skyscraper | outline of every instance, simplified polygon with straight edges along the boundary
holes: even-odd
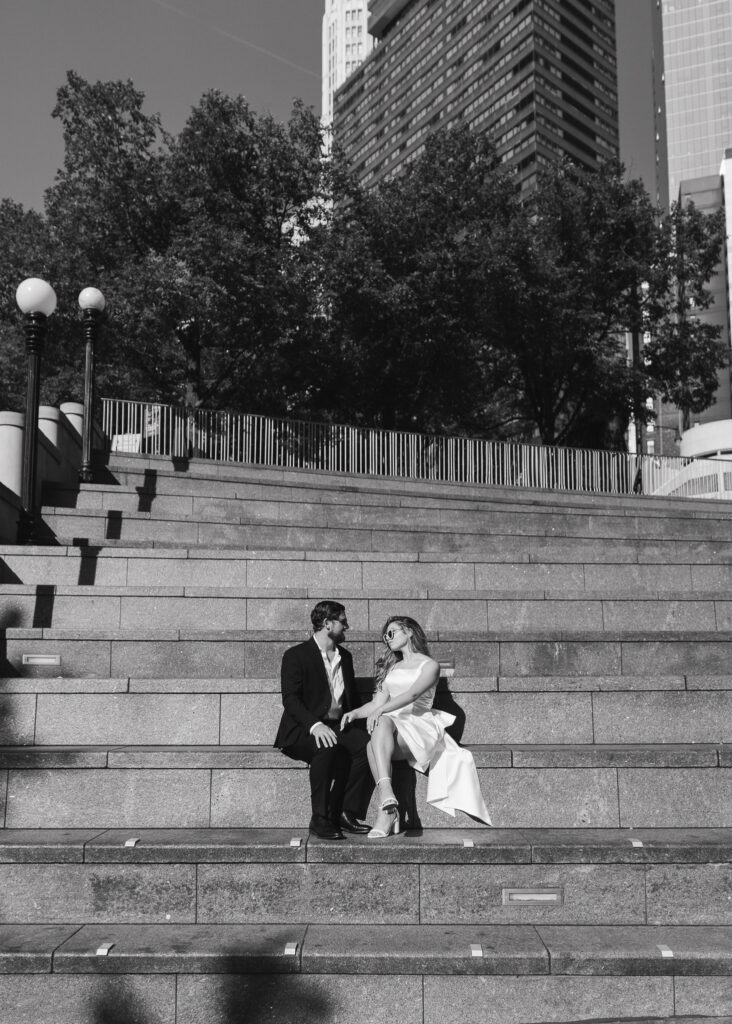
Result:
[[[540,166],[568,157],[589,168],[618,155],[618,132],[614,0],[426,0],[369,0],[369,30],[380,43],[337,93],[334,111],[334,129],[363,182],[374,183],[397,172],[421,153],[426,135],[438,128],[463,123],[492,135],[502,159],[516,169],[522,188],[531,188]]]
[[[732,237],[732,148],[728,148],[723,154],[721,166],[716,174],[682,181],[679,186],[679,201],[684,205],[691,202],[704,213],[714,213],[720,210],[725,212],[727,238]],[[730,345],[730,313],[732,298],[732,261],[728,244],[723,249],[715,275],[708,285],[714,300],[711,307],[698,313],[701,320],[721,326],[721,338],[729,351]],[[722,420],[728,422],[729,447],[732,447],[732,379],[729,366],[718,371],[719,386],[712,405],[702,413],[693,417],[695,423],[702,424]]]
[[[331,125],[333,118],[333,95],[336,90],[372,50],[373,38],[367,31],[368,13],[366,0],[326,0],[322,26],[322,108],[321,119],[324,125]]]
[[[717,174],[721,156],[732,143],[732,3],[728,0],[657,0],[662,3],[670,192],[670,199],[677,199],[681,181]]]
[[[620,154],[629,178],[641,178],[652,199],[665,209],[669,203],[668,172],[663,47],[662,14],[660,0],[616,0],[617,56]]]

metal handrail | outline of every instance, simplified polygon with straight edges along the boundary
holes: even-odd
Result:
[[[338,473],[373,475],[507,487],[520,487],[609,494],[643,493],[676,497],[732,498],[732,461],[654,456],[408,432],[196,409],[150,402],[102,399],[103,431],[110,451],[143,453],[178,458],[197,458],[272,467],[310,469]]]

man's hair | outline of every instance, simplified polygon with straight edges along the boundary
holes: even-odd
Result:
[[[338,602],[331,600],[325,600],[318,603],[311,611],[311,621],[315,632],[319,631],[323,626],[326,620],[333,619],[338,619],[345,611],[345,606]]]

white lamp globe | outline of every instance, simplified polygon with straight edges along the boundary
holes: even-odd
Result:
[[[46,316],[50,316],[54,312],[57,302],[56,294],[50,284],[38,278],[28,278],[19,285],[16,291],[16,301],[22,312],[26,314],[40,313]]]
[[[80,292],[78,299],[79,306],[82,310],[91,309],[101,312],[105,309],[106,302],[102,293],[99,289],[92,287],[87,287]]]

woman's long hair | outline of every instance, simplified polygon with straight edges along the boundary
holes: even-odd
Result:
[[[411,642],[414,650],[427,656],[430,655],[424,631],[417,621],[410,617],[396,615],[388,618],[381,631],[382,636],[386,633],[391,625],[395,623],[408,629],[412,633]],[[387,646],[387,651],[377,659],[375,666],[375,692],[381,691],[385,677],[394,665],[403,658],[401,652],[394,652]]]

